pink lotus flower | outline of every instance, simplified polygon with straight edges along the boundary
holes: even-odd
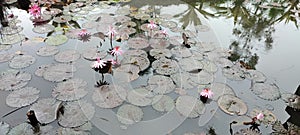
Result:
[[[111,55],[115,56],[119,56],[122,55],[123,51],[123,50],[120,49],[120,46],[116,46],[116,48],[115,46],[111,52]]]
[[[39,4],[34,4],[30,6],[29,13],[35,17],[39,17],[41,14],[41,8],[37,5]]]
[[[92,67],[95,68],[103,68],[103,66],[106,66],[105,62],[107,61],[103,60],[99,59],[101,58],[97,58],[97,61],[93,62],[93,63]]]
[[[155,22],[151,20],[149,24],[146,26],[152,30],[158,26],[154,23]]]
[[[264,114],[263,113],[259,113],[256,117],[259,121],[260,120],[264,118]]]
[[[86,29],[82,29],[78,34],[80,36],[82,36],[89,33],[87,31]]]
[[[115,27],[109,26],[109,29],[107,33],[108,36],[111,36],[111,38],[114,37],[117,33],[115,29],[113,28]]]
[[[168,34],[166,30],[162,30],[159,32],[165,36],[169,35]]]
[[[119,62],[113,59],[110,59],[110,60],[112,64],[112,65],[116,65],[120,63]]]
[[[207,88],[205,88],[205,90],[204,88],[200,94],[202,96],[204,96],[211,99],[213,95],[213,92],[211,91]]]

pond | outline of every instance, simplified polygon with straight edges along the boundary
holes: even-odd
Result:
[[[294,94],[299,85],[297,76],[300,72],[300,65],[297,61],[300,40],[298,27],[299,23],[300,4],[296,1],[290,2],[282,0],[273,1],[263,0],[252,1],[242,0],[232,1],[228,0],[214,1],[167,0],[163,1],[129,0],[99,1],[95,0],[79,0],[67,4],[58,2],[54,3],[42,1],[28,12],[15,8],[17,1],[6,1],[10,8],[4,7],[5,16],[9,26],[1,27],[0,52],[0,96],[1,134],[33,134],[32,124],[27,123],[30,109],[34,111],[40,127],[38,134],[92,134],[133,135],[137,134],[150,135],[159,135],[170,134],[174,135],[227,134],[284,134],[291,133],[300,134],[299,123],[299,101],[300,97]],[[200,95],[206,94],[207,90],[212,93],[206,103]],[[288,114],[293,111],[293,117]]]

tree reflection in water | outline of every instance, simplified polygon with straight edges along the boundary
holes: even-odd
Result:
[[[264,46],[266,50],[272,49],[274,28],[274,24],[284,21],[286,23],[293,22],[298,29],[299,21],[299,12],[300,7],[299,0],[257,0],[253,1],[249,0],[201,0],[197,1],[191,0],[182,0],[189,4],[201,13],[205,17],[209,19],[210,18],[222,17],[231,18],[234,20],[234,27],[232,31],[233,35],[236,37],[229,46],[232,52],[232,55],[228,58],[232,61],[237,61],[241,63],[245,68],[251,69],[255,69],[255,65],[257,64],[259,58],[254,49],[257,42],[264,42]],[[182,20],[187,21],[191,21],[184,16]],[[192,12],[193,8],[192,8],[187,12]],[[204,11],[208,9],[209,7],[209,11]]]

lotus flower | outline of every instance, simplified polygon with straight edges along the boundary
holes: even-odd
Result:
[[[213,92],[206,88],[204,89],[203,89],[201,93],[200,94],[200,95],[211,99],[213,95]]]
[[[259,113],[256,117],[259,121],[260,120],[264,118],[264,114],[263,113]]]
[[[159,32],[165,36],[169,35],[168,34],[166,30],[162,30]]]
[[[111,55],[115,56],[119,56],[122,55],[123,51],[123,50],[120,49],[120,46],[116,46],[116,48],[115,46],[111,52]]]
[[[150,23],[146,26],[152,30],[158,26],[153,22],[155,21],[150,21]]]
[[[113,28],[115,27],[109,26],[109,29],[107,33],[108,36],[111,36],[111,38],[114,37],[117,33],[115,29]]]
[[[39,4],[34,4],[30,6],[29,13],[35,17],[39,17],[41,14],[41,8],[37,5]]]
[[[106,61],[102,60],[99,58],[96,59],[98,60],[94,62],[92,66],[94,68],[104,68],[102,67],[107,65],[106,64],[105,65]]]
[[[89,33],[87,31],[86,29],[82,29],[78,34],[80,36],[82,36]]]

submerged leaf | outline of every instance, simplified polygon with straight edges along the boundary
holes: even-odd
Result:
[[[125,104],[126,105],[122,105],[118,110],[117,115],[118,120],[123,124],[129,125],[132,124],[136,123],[142,120],[143,116],[144,113],[143,113],[142,109],[133,105]]]

